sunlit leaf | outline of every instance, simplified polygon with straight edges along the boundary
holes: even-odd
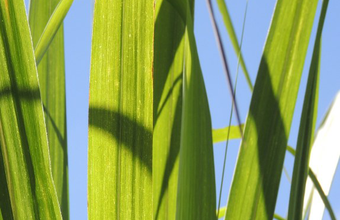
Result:
[[[24,1],[16,1],[0,0],[0,118],[0,141],[3,165],[5,172],[11,206],[11,210],[1,210],[2,216],[13,214],[13,219],[61,219],[61,214],[55,188],[53,183],[49,157],[48,143],[44,119],[43,106],[40,97],[38,78],[34,57],[32,42],[24,5]]]
[[[288,138],[304,62],[317,4],[317,0],[286,1],[278,0],[264,50],[256,81],[248,115],[245,126],[244,134],[229,197],[226,219],[273,219],[275,206]]]
[[[90,79],[89,122],[88,187],[88,219],[134,219],[138,220],[147,219],[152,219],[153,198],[152,193],[152,148],[153,116],[153,55],[154,23],[154,0],[148,0],[144,1],[134,0],[119,1],[113,0],[106,1],[96,1],[94,7],[94,14]]]
[[[63,25],[61,24],[43,59],[41,61],[38,66],[38,71],[41,95],[44,107],[46,125],[47,129],[50,155],[53,178],[57,193],[63,217],[66,220],[69,218],[68,191],[68,164],[67,160],[66,115],[65,80],[64,42],[63,31]],[[36,45],[53,11],[59,2],[59,0],[47,0],[43,1],[35,0],[31,0],[30,5],[29,22],[34,46]]]
[[[322,6],[317,33],[315,41],[311,64],[310,65],[309,73],[305,95],[301,118],[295,157],[293,174],[290,195],[288,215],[288,219],[294,220],[295,219],[302,219],[303,215],[303,207],[304,195],[309,168],[309,163],[311,148],[314,136],[314,132],[316,124],[319,90],[320,63],[321,53],[321,37],[328,4],[328,0],[324,0]]]

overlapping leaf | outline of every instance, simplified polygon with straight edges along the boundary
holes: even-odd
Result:
[[[48,144],[44,119],[43,106],[40,97],[38,78],[34,57],[33,47],[23,1],[13,1],[1,0],[0,3],[0,137],[2,160],[4,167],[11,206],[11,210],[1,210],[2,217],[8,218],[12,214],[14,219],[62,219],[57,196],[53,182],[49,158]]]
[[[290,128],[302,71],[316,8],[317,0],[311,0],[292,1],[278,0],[260,65],[248,116],[245,127],[244,135],[233,180],[229,198],[226,219],[272,219],[273,217],[287,143]]]
[[[64,220],[69,218],[68,203],[68,168],[67,155],[66,122],[65,73],[64,48],[63,25],[61,25],[58,31],[55,35],[51,43],[49,43],[49,47],[44,57],[38,65],[38,70],[41,94],[44,107],[45,117],[45,121],[47,129],[50,154],[53,178],[62,212]],[[53,11],[59,3],[59,0],[49,0],[43,1],[31,0],[30,5],[29,21],[33,40],[33,45],[35,46],[40,38]]]
[[[306,182],[309,170],[309,159],[313,140],[317,114],[319,84],[321,49],[321,37],[328,4],[328,0],[324,0],[322,6],[317,33],[315,41],[312,59],[310,67],[307,85],[302,113],[300,122],[300,126],[296,150],[292,183],[290,195],[289,206],[288,219],[302,219],[303,215],[303,205]]]

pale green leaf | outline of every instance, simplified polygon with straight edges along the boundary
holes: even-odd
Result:
[[[289,133],[304,62],[317,4],[317,0],[298,0],[292,1],[278,0],[262,57],[246,123],[244,134],[229,197],[226,219],[273,219],[275,206]]]
[[[152,179],[153,90],[153,55],[154,23],[154,1],[125,0],[125,1],[108,0],[108,1],[95,1],[94,10],[90,86],[88,175],[88,219],[134,219],[138,220],[147,219],[152,219],[153,212]]]
[[[39,64],[44,55],[52,41],[67,14],[71,6],[72,6],[73,0],[60,0],[58,4],[54,7],[52,8],[55,8],[44,29],[43,32],[39,31],[40,37],[35,46],[35,56],[37,64]],[[31,13],[39,13],[34,11],[30,11],[30,16],[36,16],[40,17],[42,15],[31,15]],[[41,0],[38,4],[42,4]]]
[[[227,139],[231,140],[232,139],[238,139],[242,138],[240,131],[240,130],[239,126],[231,126],[227,127],[218,129],[213,129],[212,133],[213,137],[213,143],[224,142],[222,141],[227,141]],[[244,127],[243,123],[241,126],[242,130]],[[228,136],[229,133],[229,138]]]
[[[0,118],[0,143],[3,162],[11,205],[11,210],[1,210],[3,216],[12,212],[14,219],[62,219],[57,196],[52,177],[49,158],[48,143],[44,119],[43,106],[40,97],[38,78],[34,57],[33,48],[27,19],[24,5],[24,1],[16,1],[0,0]]]
[[[65,220],[69,219],[68,190],[68,164],[67,160],[66,117],[65,79],[64,43],[63,30],[63,25],[61,24],[44,57],[38,65],[38,71],[41,95],[44,107],[45,115],[45,121],[47,129],[50,155],[53,178],[57,193],[63,217]],[[54,9],[60,0],[47,0],[43,1],[35,0],[31,0],[30,7],[29,20],[33,42],[33,45],[36,45]]]

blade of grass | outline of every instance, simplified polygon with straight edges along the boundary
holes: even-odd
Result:
[[[219,49],[223,64],[225,74],[227,79],[228,85],[229,90],[232,102],[232,107],[234,108],[236,116],[237,124],[238,122],[240,132],[243,137],[243,131],[241,127],[241,121],[237,103],[235,93],[233,86],[230,72],[227,60],[226,54],[224,50],[224,46],[223,44],[218,26],[217,27],[214,11],[212,5],[211,0],[206,0],[211,20],[216,38],[217,44]]]
[[[36,63],[39,64],[44,55],[53,39],[59,28],[62,25],[63,21],[67,14],[71,6],[72,6],[73,0],[60,0],[58,4],[55,8],[54,11],[50,17],[40,37],[38,42],[36,44],[35,49],[35,53]],[[34,16],[35,15],[31,15],[31,10],[30,12],[30,16]]]
[[[38,67],[38,71],[41,95],[44,107],[45,115],[45,121],[47,130],[52,171],[53,178],[57,193],[63,217],[65,220],[69,219],[68,190],[68,173],[66,127],[66,110],[65,77],[64,44],[63,29],[63,25],[62,23],[50,44],[45,56],[41,61]],[[53,11],[59,2],[59,0],[49,0],[43,1],[31,0],[30,5],[29,20],[34,47],[36,45]]]
[[[88,187],[88,219],[152,219],[153,213],[152,178],[153,91],[153,49],[154,27],[154,0],[148,0],[144,1],[134,0],[119,1],[113,0],[106,1],[96,1],[94,7],[94,15],[90,77],[89,122]]]
[[[317,0],[311,0],[290,1],[278,0],[259,69],[257,78],[244,131],[244,135],[229,196],[228,207],[226,214],[226,219],[273,219],[275,206],[288,137],[301,76],[317,4]]]
[[[309,73],[303,108],[301,117],[300,126],[296,150],[293,174],[289,205],[288,219],[302,219],[303,215],[303,206],[304,196],[309,167],[309,163],[311,148],[313,140],[317,114],[319,84],[320,71],[321,47],[321,36],[329,0],[324,0],[322,6],[314,47]]]
[[[183,90],[183,100],[182,123],[181,138],[178,185],[177,202],[176,219],[183,220],[210,219],[216,219],[216,201],[215,180],[211,122],[208,102],[198,56],[194,35],[192,19],[192,14],[190,10],[189,4],[187,4],[186,11],[186,29],[184,47]]]
[[[246,79],[248,85],[251,91],[253,91],[253,86],[243,57],[237,38],[229,13],[225,0],[217,0],[218,7],[221,14],[223,18],[224,24],[228,33],[235,52],[239,58],[239,61]]]
[[[332,220],[336,220],[336,218],[334,212],[330,203],[328,199],[319,182],[317,178],[311,169],[309,169],[309,176],[311,179],[314,185],[317,190],[319,195],[321,198],[323,202],[323,203],[327,209]]]
[[[326,196],[330,191],[331,185],[337,168],[340,156],[339,138],[340,120],[339,114],[340,108],[340,93],[338,93],[333,102],[322,122],[320,126],[316,135],[312,149],[310,161],[309,165],[315,174],[319,181]],[[313,191],[315,190],[312,180],[308,178],[305,192],[304,211],[306,214],[308,209],[310,209],[309,215],[309,219],[313,220],[322,219],[324,211],[325,206],[321,198],[318,194]]]
[[[239,128],[239,126],[228,126],[228,127],[217,129],[213,129],[212,133],[213,137],[213,143],[217,143],[225,141],[227,141],[227,139],[231,140],[232,139],[238,139],[242,137]],[[241,124],[241,128],[243,131],[244,125],[244,124]],[[227,137],[228,135],[229,132],[229,138]]]
[[[281,216],[277,214],[276,215],[275,213],[273,218],[279,220],[284,220],[286,219]]]
[[[43,106],[40,97],[38,78],[34,57],[32,41],[31,41],[29,28],[25,10],[24,1],[14,1],[0,0],[0,100],[0,142],[3,161],[12,210],[2,210],[2,212],[12,212],[14,219],[62,219],[56,192],[53,182],[52,177],[49,158],[48,143],[44,119]]]
[[[154,47],[155,52],[154,59],[154,79],[153,83],[154,87],[154,110],[153,114],[154,122],[153,147],[153,192],[154,202],[153,207],[154,219],[176,219],[176,214],[178,171],[181,128],[182,100],[182,89],[184,46],[185,22],[178,12],[178,9],[173,6],[174,1],[161,0],[156,2],[155,40]]]

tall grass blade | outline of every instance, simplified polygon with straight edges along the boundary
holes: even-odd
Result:
[[[31,41],[29,28],[24,5],[24,1],[16,1],[0,0],[0,139],[1,151],[11,206],[11,210],[1,210],[3,217],[5,211],[9,216],[11,211],[14,219],[62,219],[57,196],[52,177],[49,158],[48,143],[44,119],[43,106],[40,97],[38,78],[34,57],[32,41]]]
[[[181,138],[178,185],[176,219],[181,220],[212,219],[216,219],[216,199],[215,180],[211,123],[208,102],[198,56],[193,30],[192,13],[187,3],[186,12],[186,30],[184,42],[184,57],[183,80],[183,100],[182,123]]]
[[[303,207],[304,195],[308,173],[311,148],[313,140],[317,114],[318,98],[321,51],[321,37],[328,4],[328,0],[324,0],[322,6],[316,38],[315,40],[313,54],[309,72],[308,80],[305,95],[303,108],[301,117],[300,126],[296,150],[292,182],[289,204],[288,219],[302,219],[303,215]]]
[[[310,168],[309,170],[309,176],[318,192],[318,194],[321,198],[324,205],[327,209],[332,220],[336,220],[336,218],[334,212],[330,203],[328,199],[319,182],[313,171]]]
[[[224,24],[228,33],[235,52],[239,58],[239,61],[246,79],[248,85],[251,91],[253,91],[253,85],[250,78],[243,56],[237,38],[232,22],[225,0],[217,0],[218,7],[221,14],[223,18]]]
[[[154,219],[175,219],[176,215],[178,172],[181,128],[182,106],[182,91],[184,44],[185,22],[176,8],[171,4],[175,1],[156,1],[155,39],[154,48],[155,52],[154,59],[154,105],[154,113],[153,156],[153,195],[154,199],[153,210]]]
[[[278,0],[259,69],[250,106],[249,112],[245,127],[244,136],[239,154],[229,197],[226,219],[273,219],[275,206],[289,133],[302,71],[317,4],[317,0],[300,0],[292,1]]]
[[[154,1],[124,0],[95,1],[94,10],[90,86],[88,175],[88,213],[89,219],[153,219],[152,175],[153,92],[153,49],[154,27]]]
[[[338,92],[322,123],[319,128],[315,138],[311,153],[309,166],[314,172],[326,196],[329,194],[331,186],[338,164],[340,156],[340,141],[339,137],[340,121],[339,113],[340,111],[340,93]],[[321,220],[324,212],[325,206],[319,194],[315,192],[315,188],[311,179],[308,179],[306,185],[304,205],[305,214],[310,206],[309,219],[314,220]]]
[[[39,64],[44,55],[53,39],[58,30],[62,24],[64,19],[66,16],[71,6],[72,6],[73,0],[60,0],[58,4],[54,7],[54,11],[51,15],[43,31],[40,36],[39,35],[38,41],[35,46],[35,56],[37,64]],[[30,11],[30,16],[35,16],[35,15],[31,15],[32,11]],[[39,3],[41,3],[40,0]]]
[[[69,219],[68,185],[68,171],[67,148],[66,112],[65,76],[64,44],[63,25],[61,24],[44,57],[38,65],[38,72],[40,85],[41,97],[43,102],[45,114],[45,121],[47,129],[49,148],[53,178],[57,193],[63,217],[65,220]],[[34,46],[36,45],[51,15],[58,4],[59,0],[47,0],[45,1],[31,0],[30,4],[29,21]]]

